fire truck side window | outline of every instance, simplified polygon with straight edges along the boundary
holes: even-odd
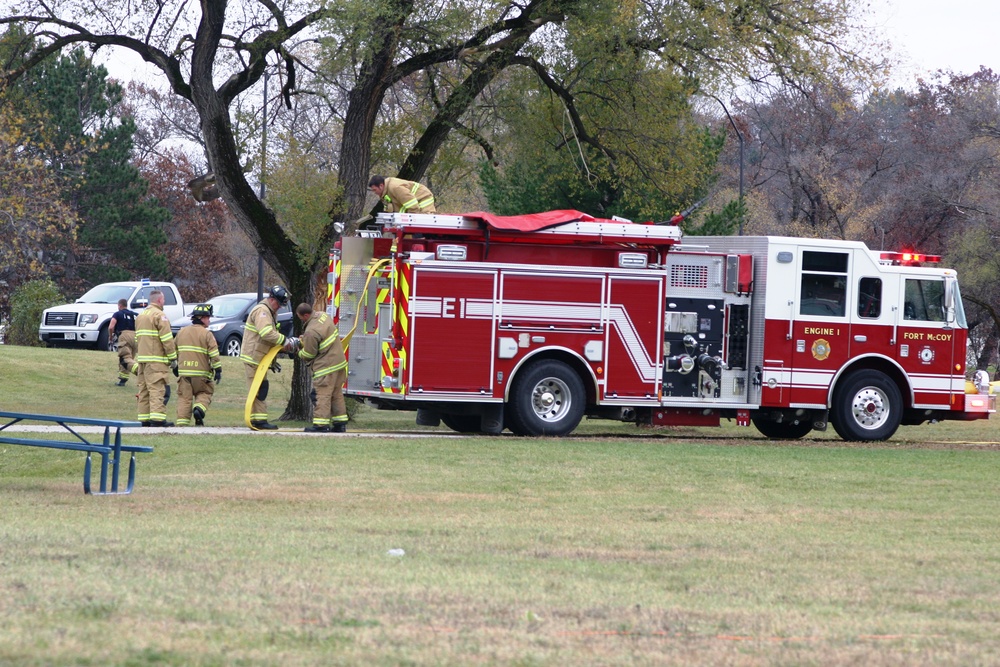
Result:
[[[802,262],[800,315],[813,315],[843,317],[846,312],[846,298],[848,255],[844,253],[834,253],[810,251],[803,251]]]
[[[882,285],[882,280],[878,278],[861,278],[859,282],[858,299],[858,316],[864,318],[878,318],[881,313]]]
[[[903,315],[905,320],[945,322],[944,293],[944,282],[940,280],[930,280],[906,279],[905,284]]]

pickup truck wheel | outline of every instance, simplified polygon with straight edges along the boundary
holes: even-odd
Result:
[[[227,338],[224,344],[224,355],[232,357],[239,357],[241,353],[241,337],[234,334]]]
[[[109,344],[110,340],[108,329],[108,324],[104,324],[101,328],[99,332],[95,348],[100,351],[108,351],[111,349]]]
[[[515,434],[536,436],[547,435],[561,436],[571,433],[579,423],[584,413],[586,396],[583,383],[578,374],[568,364],[555,360],[542,360],[523,369],[515,379],[510,391],[510,399],[506,416],[509,427]]]
[[[894,434],[901,422],[903,407],[900,391],[896,384],[882,372],[871,370],[862,370],[849,375],[839,383],[834,393],[831,414],[831,422],[838,434],[846,441],[875,441],[886,440]]]

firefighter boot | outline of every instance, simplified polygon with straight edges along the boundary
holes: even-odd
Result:
[[[203,409],[200,407],[195,407],[193,410],[193,414],[195,421],[195,426],[204,426],[204,418],[205,414]]]
[[[324,425],[315,425],[308,427],[304,428],[304,432],[317,433],[327,433],[331,431],[330,426]]]
[[[347,424],[344,422],[339,422],[334,424],[333,424],[330,430],[335,433],[347,433]]]
[[[115,386],[122,387],[126,386],[127,380],[124,378],[120,378],[115,384]]]
[[[252,421],[251,424],[255,430],[277,430],[279,427],[266,421]]]
[[[170,427],[174,426],[173,422],[156,420],[152,420],[148,423],[150,427]]]

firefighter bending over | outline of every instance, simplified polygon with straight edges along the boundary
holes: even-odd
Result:
[[[304,428],[305,432],[346,432],[348,417],[342,389],[347,379],[347,362],[337,326],[326,312],[314,312],[311,304],[303,303],[296,308],[296,313],[305,325],[305,331],[299,339],[299,356],[311,369],[316,398],[312,426]]]
[[[212,401],[216,384],[221,381],[222,371],[217,341],[208,328],[213,311],[212,304],[198,304],[192,311],[192,324],[181,329],[175,339],[178,352],[178,366],[173,370],[178,379],[178,389],[177,426],[190,426],[193,413],[195,425],[203,427],[205,414]]]
[[[138,367],[134,359],[136,352],[135,321],[137,314],[127,307],[128,303],[126,299],[118,299],[118,310],[113,314],[108,327],[109,337],[117,336],[117,347],[119,371],[116,386],[122,387],[126,385],[129,375],[137,373]]]
[[[287,347],[286,338],[280,331],[277,324],[276,314],[279,308],[288,302],[288,294],[286,289],[279,285],[272,286],[263,299],[249,313],[246,322],[240,358],[244,363],[248,387],[252,387],[253,380],[261,361],[271,348],[277,345]],[[276,430],[277,426],[268,422],[268,414],[265,400],[270,386],[266,378],[261,384],[257,394],[253,401],[251,412],[251,425],[258,430]],[[280,366],[274,363],[271,370],[280,370]]]
[[[392,177],[386,178],[380,175],[371,176],[368,187],[383,203],[385,212],[412,213],[435,213],[434,196],[427,187],[419,183]]]
[[[169,396],[169,374],[172,367],[177,367],[177,352],[169,320],[163,311],[164,295],[161,290],[155,289],[149,293],[149,306],[136,318],[136,327],[138,375],[138,419],[143,426],[162,427],[174,425],[166,420],[165,406]]]

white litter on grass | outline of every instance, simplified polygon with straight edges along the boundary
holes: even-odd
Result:
[[[401,557],[405,555],[405,551],[400,548],[394,548],[387,551],[386,555],[393,557]]]

